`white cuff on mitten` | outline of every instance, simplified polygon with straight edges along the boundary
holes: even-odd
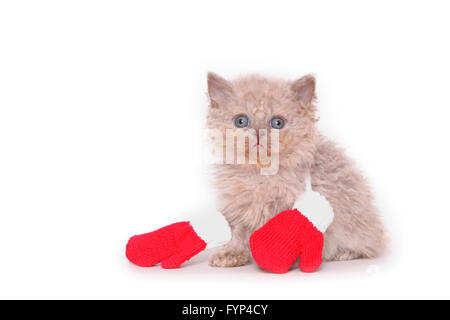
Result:
[[[332,222],[334,218],[334,214],[333,210],[331,206],[325,197],[316,192],[311,189],[311,182],[309,176],[306,179],[306,189],[304,193],[299,197],[295,203],[293,208],[298,209],[317,229],[323,233],[325,233],[326,230]]]

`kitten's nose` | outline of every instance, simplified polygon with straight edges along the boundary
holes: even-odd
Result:
[[[258,137],[259,139],[259,137],[263,137],[265,136],[267,132],[266,133],[266,129],[258,129],[257,128],[256,133]]]

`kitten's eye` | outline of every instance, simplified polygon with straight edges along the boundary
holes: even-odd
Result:
[[[241,128],[247,127],[249,124],[249,120],[247,116],[243,115],[237,117],[234,121],[236,127]]]
[[[271,119],[270,124],[272,128],[276,129],[280,129],[284,127],[285,123],[286,122],[282,119],[278,117],[275,117]]]

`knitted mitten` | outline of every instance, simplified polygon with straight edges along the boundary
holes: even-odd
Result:
[[[253,232],[250,238],[250,247],[253,258],[261,268],[277,273],[286,273],[295,260],[300,254],[302,230],[305,224],[305,218],[296,210],[288,210],[280,213],[268,221],[265,225]]]
[[[300,262],[299,267],[304,272],[313,272],[321,265],[322,259],[322,252],[324,240],[323,234],[334,218],[333,210],[326,199],[318,193],[312,191],[308,180],[306,191],[295,203],[294,208],[300,208],[302,213],[295,209],[284,211],[280,213],[270,220],[262,227],[254,232],[250,238],[250,248],[254,259],[261,268],[278,273],[286,273],[297,257],[300,256]]]
[[[126,255],[130,262],[143,267],[149,267],[161,262],[162,268],[179,268],[181,264],[188,260],[195,255],[203,250],[206,246],[206,242],[199,237],[192,227],[189,222],[179,222],[164,227],[152,232],[131,237],[128,242],[126,248]]]

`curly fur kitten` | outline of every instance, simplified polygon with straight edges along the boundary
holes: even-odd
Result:
[[[309,75],[292,82],[253,75],[239,78],[233,81],[228,81],[213,73],[208,73],[208,91],[210,102],[207,119],[207,128],[222,131],[230,130],[248,132],[271,131],[271,118],[277,117],[284,120],[284,125],[279,131],[278,170],[275,174],[267,175],[260,174],[260,168],[264,165],[258,160],[256,164],[216,164],[214,170],[214,184],[219,192],[219,211],[223,214],[230,226],[232,237],[230,241],[211,256],[210,265],[221,267],[232,267],[248,264],[250,257],[248,240],[251,233],[281,211],[290,209],[305,189],[304,174],[310,171],[312,188],[327,198],[334,210],[335,219],[326,232],[323,256],[324,260],[346,260],[379,256],[385,248],[385,231],[374,204],[370,190],[362,175],[354,166],[341,149],[316,131],[315,78]],[[249,121],[248,126],[236,129],[235,118],[245,114]],[[245,153],[251,148],[248,143]]]

